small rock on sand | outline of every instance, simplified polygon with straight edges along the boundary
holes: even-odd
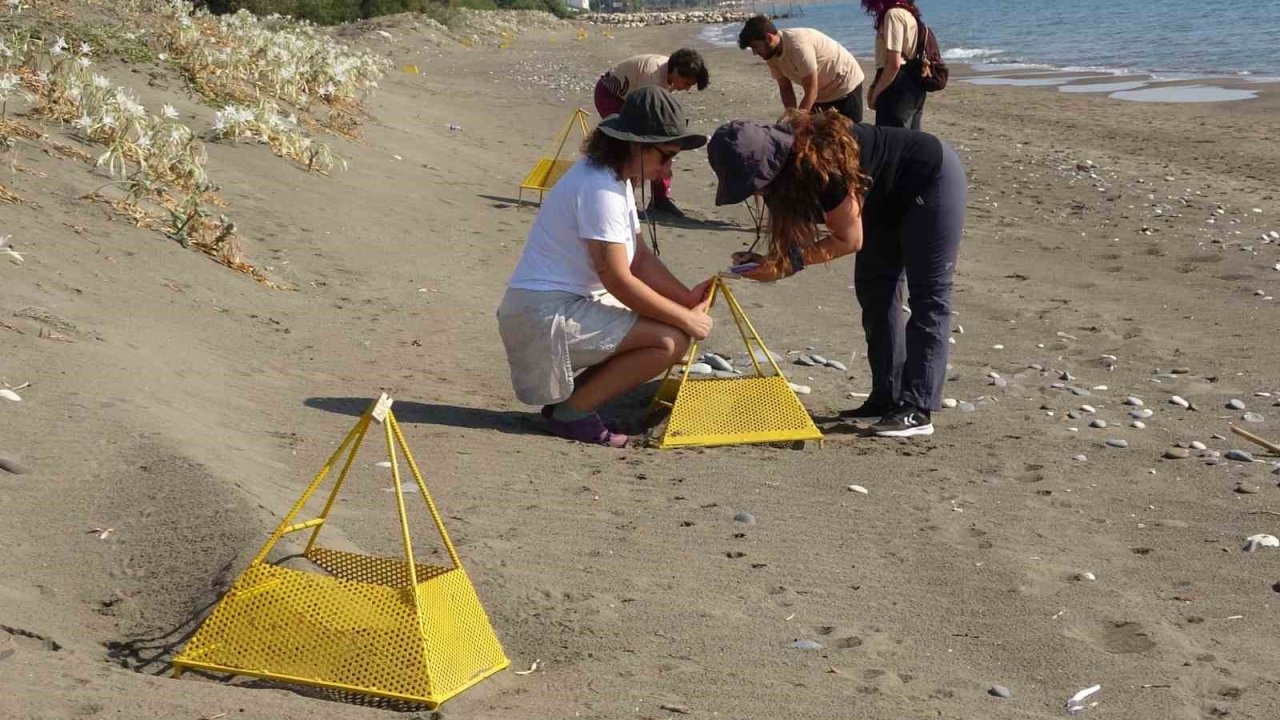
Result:
[[[839,361],[835,360],[828,360],[826,363],[827,367],[843,372],[846,372],[848,368],[845,364]]]
[[[1127,440],[1115,438],[1111,439],[1108,439],[1105,441],[1107,446],[1120,449],[1124,449],[1128,447],[1128,443]]]
[[[699,362],[689,365],[688,370],[690,374],[709,375],[713,373],[713,368],[709,364],[702,362]]]
[[[1242,494],[1255,494],[1260,492],[1260,486],[1252,483],[1241,481],[1235,488],[1235,492]]]
[[[1253,423],[1261,423],[1265,422],[1265,417],[1259,413],[1251,412],[1246,412],[1242,415],[1242,419],[1246,422]]]
[[[989,694],[996,697],[1005,698],[1011,698],[1012,694],[1010,690],[1006,687],[1001,685],[993,685],[988,691]]]
[[[756,524],[756,519],[753,514],[746,512],[740,512],[735,515],[734,520],[739,523],[750,525]]]
[[[1107,428],[1107,421],[1100,419],[1095,419],[1090,422],[1090,427],[1098,429]]]
[[[1231,399],[1226,403],[1226,407],[1233,410],[1244,410],[1246,406],[1244,402],[1238,399]]]
[[[1231,449],[1225,455],[1226,459],[1247,463],[1251,463],[1255,462],[1255,458],[1249,453],[1245,451],[1236,449]]]
[[[1150,409],[1144,408],[1143,409],[1135,410],[1130,412],[1130,416],[1136,419],[1142,420],[1143,419],[1148,419],[1154,416],[1154,411]]]
[[[1142,407],[1145,403],[1140,399],[1133,396],[1129,396],[1124,400],[1124,404],[1135,407]]]
[[[1073,457],[1075,460],[1081,462],[1085,462],[1088,460],[1087,455],[1083,454],[1079,454]]]
[[[1187,408],[1191,405],[1188,401],[1180,396],[1175,395],[1170,397],[1169,402],[1171,404],[1177,405],[1184,408]]]
[[[965,413],[972,412],[976,411],[976,406],[974,403],[967,401],[960,401],[957,406],[960,411]]]
[[[30,469],[18,462],[6,457],[0,456],[0,469],[16,475],[20,475],[29,473]]]
[[[814,354],[810,356],[810,360],[817,365],[826,365],[828,361],[822,356]]]
[[[847,489],[850,491],[855,492],[861,494],[869,494],[869,491],[864,487],[860,485],[854,484],[850,484]]]
[[[823,645],[814,641],[808,640],[798,640],[793,642],[790,647],[794,649],[807,650],[819,650],[824,649]]]
[[[811,367],[816,364],[810,356],[806,355],[799,355],[794,361],[795,364],[807,367]]]
[[[730,372],[734,370],[732,364],[726,359],[718,355],[710,353],[705,353],[702,358],[702,361],[709,365],[715,370]]]
[[[942,406],[949,409],[952,408],[956,408],[959,404],[957,400],[953,398],[944,398],[942,402]]]
[[[1203,451],[1207,449],[1207,446],[1203,442],[1196,440],[1190,441],[1190,448],[1199,451]]]
[[[1166,450],[1163,457],[1167,459],[1184,459],[1190,457],[1190,450],[1179,447],[1174,447]]]

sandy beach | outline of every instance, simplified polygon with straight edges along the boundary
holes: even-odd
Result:
[[[786,365],[828,442],[802,451],[759,446],[670,451],[577,446],[542,433],[536,411],[514,401],[494,313],[535,211],[516,204],[519,183],[577,106],[589,110],[595,77],[622,57],[692,45],[708,58],[712,86],[680,97],[706,132],[733,118],[774,119],[780,108],[766,68],[747,51],[699,44],[697,25],[616,29],[556,22],[457,39],[403,15],[342,30],[342,39],[391,61],[355,138],[324,136],[347,166],[317,176],[253,143],[207,142],[208,166],[253,263],[285,289],[273,289],[81,198],[107,181],[100,170],[24,141],[1,155],[0,184],[22,201],[0,205],[0,227],[23,262],[0,254],[0,377],[22,400],[0,399],[0,458],[29,472],[1,471],[0,717],[28,720],[431,717],[246,678],[170,674],[169,660],[245,565],[373,397],[387,392],[513,667],[442,706],[444,718],[1059,718],[1076,691],[1100,683],[1083,718],[1275,718],[1280,698],[1275,610],[1280,600],[1280,549],[1241,550],[1248,535],[1280,532],[1279,458],[1229,432],[1232,423],[1280,440],[1280,152],[1277,92],[1247,102],[1195,105],[1131,103],[1043,88],[982,87],[959,81],[929,98],[923,126],[961,151],[971,188],[959,268],[951,375],[934,437],[892,442],[861,437],[832,419],[870,385],[849,257],[769,286],[738,282],[735,294],[773,351],[810,349],[848,364],[849,372]],[[677,157],[673,196],[697,220],[657,228],[664,262],[689,284],[718,271],[755,236],[745,209],[713,207],[713,177],[701,150]],[[375,446],[363,452],[326,535],[363,552],[395,555],[400,543],[390,479]],[[207,127],[213,112],[168,64],[99,57],[97,68],[153,109],[170,103],[191,127]],[[736,355],[742,347],[724,314],[706,348]],[[609,408],[624,423],[636,423],[640,397]],[[75,145],[72,129],[30,118],[59,142]],[[1137,429],[1127,397],[1153,412]],[[71,14],[108,12],[86,4],[62,3]],[[1248,451],[1258,462],[1226,460],[1229,450]]]

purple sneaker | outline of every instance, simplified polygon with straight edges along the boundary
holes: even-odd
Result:
[[[622,448],[627,444],[628,436],[611,432],[605,425],[599,415],[595,413],[579,420],[567,422],[556,420],[550,413],[544,412],[548,429],[553,435],[568,439],[591,444],[597,444],[615,448]]]

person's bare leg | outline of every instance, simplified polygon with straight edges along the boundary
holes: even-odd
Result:
[[[635,388],[663,372],[674,363],[680,360],[688,349],[689,339],[683,332],[671,326],[641,317],[618,347],[618,351],[607,360],[593,367],[593,371],[582,382],[576,382],[574,392],[564,403],[574,410],[584,412],[593,411],[611,398]]]

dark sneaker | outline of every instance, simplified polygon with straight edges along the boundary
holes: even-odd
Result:
[[[552,434],[563,438],[591,444],[597,444],[615,448],[622,448],[628,443],[628,435],[613,433],[607,428],[598,414],[594,413],[582,419],[567,422],[556,420],[545,408],[543,414],[546,419],[548,429]]]
[[[920,435],[931,435],[934,431],[929,412],[907,405],[899,408],[888,414],[870,428],[875,435],[882,437],[910,437]]]
[[[685,217],[685,213],[669,198],[653,198],[650,202],[646,212],[657,212],[679,218]]]
[[[878,422],[883,416],[890,414],[897,406],[890,402],[869,399],[856,409],[842,411],[837,415],[843,419],[849,419],[874,423]]]

